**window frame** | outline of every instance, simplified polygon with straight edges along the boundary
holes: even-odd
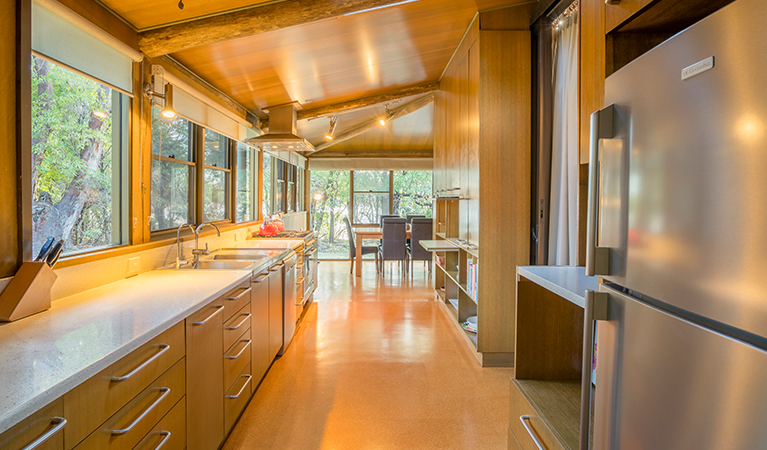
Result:
[[[383,173],[383,170],[350,170],[350,188],[349,211],[349,217],[351,217],[352,227],[369,227],[378,226],[380,223],[360,223],[356,222],[356,219],[354,205],[354,196],[356,193],[383,194],[388,194],[388,212],[385,214],[392,214],[393,204],[393,171],[389,169],[389,187],[388,191],[374,191],[370,190],[362,191],[357,191],[355,188],[355,172],[379,171]]]
[[[111,204],[112,218],[111,243],[72,251],[65,247],[61,257],[71,258],[110,250],[131,245],[133,239],[130,224],[131,197],[129,193],[131,188],[131,119],[135,100],[125,91],[109,83],[29,48],[29,52],[18,51],[20,67],[30,68],[36,58],[43,60],[60,69],[88,80],[111,90],[111,106],[112,128],[110,141],[112,170],[111,177]],[[33,187],[35,180],[32,176],[33,147],[32,142],[33,120],[32,114],[33,94],[31,88],[32,70],[28,70],[24,79],[30,83],[24,86],[17,86],[17,97],[26,100],[19,104],[18,115],[24,117],[22,127],[25,132],[17,136],[17,150],[20,171],[18,195],[20,204],[18,209],[19,223],[23,230],[20,234],[19,256],[24,260],[31,260],[34,250]],[[68,240],[69,237],[60,236],[56,237]]]

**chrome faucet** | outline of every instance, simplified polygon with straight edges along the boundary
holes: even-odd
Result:
[[[218,227],[213,223],[208,222],[208,223],[202,222],[195,230],[195,249],[192,250],[192,254],[195,256],[194,263],[196,264],[199,260],[199,255],[209,255],[210,251],[208,248],[207,242],[204,250],[199,248],[199,240],[198,242],[199,234],[199,230],[207,225],[211,226],[215,228],[217,232],[217,236],[220,237],[220,231]]]
[[[180,239],[180,232],[183,227],[188,227],[194,232],[195,230],[193,225],[188,223],[180,225],[177,229],[177,254],[175,264],[176,269],[180,268],[180,264],[188,264],[190,261],[183,259],[183,250]]]

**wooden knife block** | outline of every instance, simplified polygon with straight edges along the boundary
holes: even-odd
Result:
[[[21,267],[0,296],[0,322],[11,322],[37,313],[51,308],[51,288],[57,277],[55,273],[46,262],[24,262]]]

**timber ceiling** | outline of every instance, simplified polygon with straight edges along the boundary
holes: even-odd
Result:
[[[420,0],[360,13],[336,16],[319,20],[311,19],[311,7],[320,13],[347,8],[365,9],[369,3],[383,4],[392,2],[367,2],[351,0],[262,1],[254,0],[184,0],[184,11],[178,9],[176,0],[100,0],[138,29],[155,28],[139,35],[139,42],[154,46],[149,54],[157,55],[164,42],[174,41],[177,49],[170,56],[252,112],[265,119],[263,108],[298,100],[305,110],[357,99],[415,85],[438,81],[477,11],[517,4],[526,0]],[[432,105],[395,120],[387,129],[374,130],[332,146],[333,150],[421,151],[432,146]],[[269,11],[264,20],[286,14],[281,5],[287,8],[305,7],[306,23],[296,25],[293,16],[272,27],[260,24],[254,35],[246,25],[231,33],[237,38],[220,38],[230,18]],[[323,142],[329,119],[299,120],[299,134],[315,144]],[[187,30],[216,20],[206,44],[197,45],[194,40],[179,39],[176,34],[188,31],[170,25],[163,36],[163,26],[182,23]],[[371,109],[340,114],[338,132],[345,131],[356,122],[363,122]]]
[[[395,152],[399,151],[410,152],[428,152],[432,150],[433,144],[432,122],[433,116],[433,104],[432,104],[388,124],[384,127],[379,126],[361,135],[333,145],[328,149],[334,151]],[[383,116],[385,112],[384,106],[380,105],[339,115],[336,127],[336,136],[348,130]],[[329,129],[330,117],[322,117],[315,119],[299,121],[297,125],[298,134],[317,146],[326,142],[325,135]],[[392,110],[417,99],[420,96],[409,96],[398,101],[390,102],[388,107]]]

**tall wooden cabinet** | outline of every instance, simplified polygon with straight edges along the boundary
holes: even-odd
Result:
[[[458,326],[469,316],[478,315],[478,332],[475,338],[467,340],[484,366],[513,366],[515,327],[514,269],[518,265],[528,265],[530,256],[531,48],[529,25],[530,4],[477,14],[440,81],[440,90],[435,100],[434,184],[435,196],[435,238],[452,240],[461,248],[460,252],[437,253],[436,294]],[[479,266],[476,293],[466,292],[469,264]]]

